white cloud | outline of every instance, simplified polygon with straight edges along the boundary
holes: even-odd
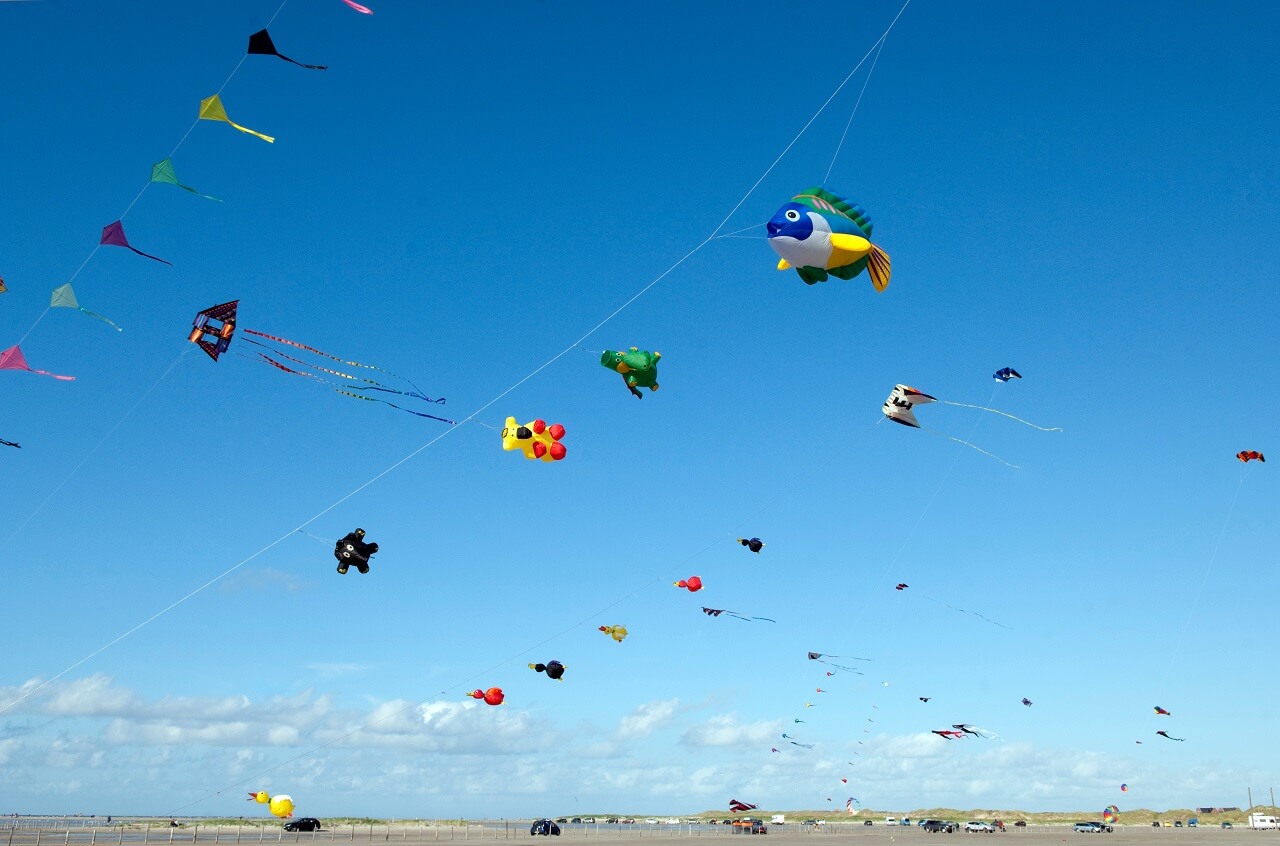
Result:
[[[671,722],[675,716],[679,699],[652,701],[641,705],[628,715],[621,719],[616,733],[618,737],[626,739],[642,737]]]
[[[729,747],[743,745],[762,745],[778,737],[782,727],[781,721],[758,721],[748,724],[741,721],[736,714],[730,713],[711,717],[703,723],[687,729],[680,738],[680,742],[686,745],[698,747]]]

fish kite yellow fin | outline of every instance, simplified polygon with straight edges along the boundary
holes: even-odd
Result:
[[[878,246],[872,245],[868,258],[867,269],[876,292],[883,292],[889,285],[891,274],[891,261],[887,253]]]
[[[850,234],[834,232],[829,236],[834,249],[850,253],[858,257],[867,254],[873,247],[866,238]]]
[[[777,270],[782,271],[786,270],[791,269],[791,266],[787,260],[784,258],[780,259],[777,265]]]

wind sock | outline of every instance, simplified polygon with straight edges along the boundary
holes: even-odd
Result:
[[[119,331],[123,331],[120,327],[106,317],[83,308],[79,304],[70,283],[67,283],[53,290],[51,298],[50,307],[63,307],[76,309],[85,314],[103,321]]]
[[[0,370],[23,370],[65,381],[72,381],[76,377],[55,374],[42,370],[36,370],[29,367],[19,347],[17,345],[0,352]]]
[[[258,132],[231,121],[227,115],[219,95],[216,94],[201,101],[199,115],[199,119],[212,120],[226,122],[239,131],[256,136],[270,143],[274,143],[275,138]]]
[[[204,198],[219,202],[223,202],[218,198],[203,194],[191,187],[180,183],[177,179],[171,159],[167,158],[153,165],[150,181],[171,184]]]
[[[250,36],[247,53],[251,55],[274,55],[286,61],[307,69],[327,70],[327,66],[306,64],[298,62],[279,53],[266,29],[262,29]]]
[[[139,255],[173,267],[172,263],[134,248],[128,241],[122,226],[122,222],[118,220],[104,227],[100,239],[100,245],[112,245],[125,247]]]

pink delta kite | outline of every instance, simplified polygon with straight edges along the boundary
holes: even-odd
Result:
[[[0,370],[23,370],[65,381],[72,381],[76,377],[56,374],[47,371],[33,369],[28,365],[22,352],[17,345],[0,352]]]
[[[347,6],[360,13],[370,15],[374,14],[372,10],[351,0],[342,0]]]
[[[111,245],[124,247],[141,256],[163,263],[172,267],[172,263],[165,260],[141,251],[132,246],[128,241],[121,221],[117,220],[103,228],[100,240],[100,245]]]

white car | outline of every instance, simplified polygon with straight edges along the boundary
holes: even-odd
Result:
[[[968,821],[965,826],[965,832],[977,832],[992,833],[996,830],[992,824],[981,821]]]

